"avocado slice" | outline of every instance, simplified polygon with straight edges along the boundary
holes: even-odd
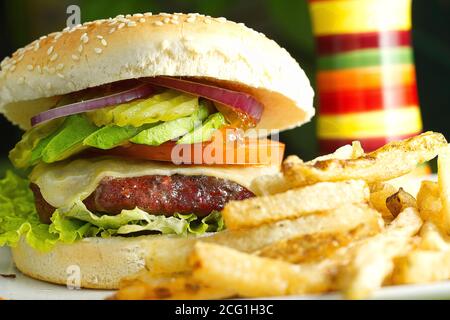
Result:
[[[30,161],[31,165],[35,165],[41,158],[44,150],[50,142],[60,131],[61,130],[58,130],[41,140],[39,142],[36,146],[31,152],[31,156]]]
[[[212,136],[215,131],[225,125],[226,121],[223,115],[220,112],[210,115],[203,124],[203,125],[194,129],[190,132],[177,141],[177,144],[190,144],[197,143],[209,140]]]
[[[83,144],[83,140],[94,132],[99,129],[93,124],[83,115],[73,115],[66,118],[60,130],[48,143],[42,151],[42,160],[47,163],[51,163],[57,161],[62,160],[86,148]]]
[[[134,143],[154,146],[158,146],[165,142],[184,135],[191,131],[196,127],[200,125],[204,119],[208,116],[209,110],[207,105],[201,104],[197,111],[194,112],[191,116],[178,119],[162,123],[140,133],[131,139],[129,140]]]
[[[126,142],[141,132],[157,125],[157,123],[153,124],[149,124],[139,127],[135,127],[130,125],[122,127],[112,124],[106,126],[99,129],[87,137],[82,143],[86,146],[95,147],[95,148],[107,150],[113,148],[122,144]]]

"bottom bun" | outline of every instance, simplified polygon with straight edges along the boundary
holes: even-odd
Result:
[[[290,220],[285,220],[246,229],[232,230],[227,230],[215,233],[208,233],[200,237],[191,236],[187,237],[172,235],[156,235],[135,237],[91,238],[87,238],[72,244],[60,244],[48,253],[41,253],[32,248],[22,239],[17,247],[12,248],[13,258],[18,269],[25,274],[37,279],[72,286],[78,286],[86,288],[117,289],[122,278],[127,278],[145,269],[148,276],[157,278],[170,276],[176,273],[190,271],[189,256],[196,241],[200,238],[204,241],[225,245],[240,251],[251,253],[281,240],[300,236],[326,233],[347,232],[363,225],[378,230],[381,217],[376,211],[364,207],[357,210],[352,210],[343,215],[341,210],[333,210],[319,214],[309,215]]]
[[[86,238],[71,244],[58,244],[49,252],[44,253],[36,250],[29,246],[23,238],[16,247],[12,248],[12,254],[16,267],[23,273],[33,278],[74,288],[76,287],[102,289],[117,289],[121,279],[136,273],[146,268],[151,269],[147,256],[153,250],[148,250],[157,245],[160,251],[170,253],[167,249],[172,247],[171,243],[175,237],[156,235],[128,238],[124,237],[102,238]],[[178,250],[185,243],[187,247],[192,247],[192,242],[195,238],[190,237],[177,242]]]

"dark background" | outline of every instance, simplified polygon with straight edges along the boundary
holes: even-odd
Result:
[[[124,14],[150,11],[154,13],[163,12],[197,12],[214,16],[224,16],[229,19],[240,22],[266,34],[288,50],[304,69],[314,85],[315,52],[307,4],[305,0],[130,0],[124,1],[102,0],[80,0],[76,1],[56,0],[0,0],[0,60],[6,56],[44,34],[63,29],[67,20],[66,9],[69,4],[80,5],[82,22]],[[422,111],[425,130],[441,131],[450,139],[450,128],[448,124],[450,112],[450,0],[413,0],[413,42],[416,65],[420,104]],[[288,143],[287,154],[296,153],[306,160],[316,156],[315,120],[301,127],[281,134],[281,140]],[[8,123],[4,117],[0,115],[0,176],[8,166],[7,153],[19,139],[21,134],[20,130]]]

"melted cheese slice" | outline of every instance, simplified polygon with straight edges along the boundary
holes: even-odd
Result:
[[[117,178],[130,177],[136,177],[148,175],[171,175],[175,174],[188,175],[203,175],[212,176],[233,181],[243,186],[252,191],[251,183],[253,179],[261,175],[268,174],[273,174],[279,171],[278,166],[224,166],[220,167],[175,165],[168,162],[139,161],[126,159],[110,158],[98,158],[94,159],[80,159],[68,162],[61,162],[54,164],[40,164],[35,167],[30,176],[31,181],[39,186],[41,192],[44,198],[48,203],[57,208],[61,208],[72,205],[76,200],[87,198],[96,188],[104,177],[113,177]]]

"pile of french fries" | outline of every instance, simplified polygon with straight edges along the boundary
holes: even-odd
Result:
[[[366,154],[358,142],[342,147],[332,154],[305,163],[293,155],[284,160],[281,174],[259,177],[253,183],[261,195],[247,200],[228,203],[222,212],[227,230],[207,237],[197,238],[173,239],[174,250],[167,253],[158,252],[157,244],[150,249],[149,260],[159,254],[171,255],[171,259],[161,259],[161,265],[152,264],[152,269],[123,280],[120,289],[114,296],[118,299],[211,299],[241,297],[265,297],[314,294],[338,291],[347,299],[369,298],[381,286],[430,282],[450,279],[450,149],[442,134],[427,132],[409,139],[390,143],[375,151]],[[411,195],[402,188],[395,188],[389,181],[409,173],[419,165],[432,159],[438,156],[438,182],[423,181],[417,195]]]

